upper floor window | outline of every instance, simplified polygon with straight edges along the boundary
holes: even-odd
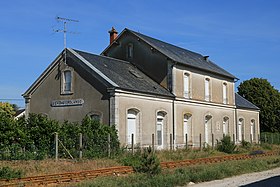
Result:
[[[131,43],[130,42],[127,46],[127,58],[129,59],[133,58],[133,44]]]
[[[205,80],[205,101],[210,101],[210,96],[211,98],[210,91],[210,80],[211,79],[207,78]]]
[[[228,99],[227,94],[228,96],[227,89],[227,83],[224,82],[223,85],[223,104],[228,104]]]
[[[190,74],[186,73],[184,73],[184,81],[183,79],[184,83],[183,82],[184,85],[184,97],[186,98],[190,98]]]
[[[72,91],[72,72],[69,70],[67,70],[63,72],[62,85],[62,92],[63,94],[72,93],[73,89]]]

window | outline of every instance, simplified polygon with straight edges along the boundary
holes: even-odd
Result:
[[[223,83],[223,104],[228,104],[227,90],[227,83]]]
[[[158,111],[157,116],[156,130],[157,142],[158,148],[163,148],[163,128],[165,121],[165,113],[161,112],[159,112]]]
[[[184,73],[184,81],[183,79],[184,83],[183,82],[184,86],[184,96],[185,98],[189,98],[190,96],[190,75],[188,73]]]
[[[187,143],[186,140],[189,142],[191,139],[191,116],[192,118],[191,114],[186,114],[184,115],[183,124],[183,133],[184,133],[183,135],[184,139],[184,143]]]
[[[243,133],[244,123],[244,119],[242,118],[240,118],[238,122],[237,129],[237,138],[238,142],[241,142],[243,138]]]
[[[205,101],[210,101],[210,80],[211,79],[207,78],[205,80]]]
[[[210,143],[210,139],[212,132],[212,117],[211,115],[207,115],[206,117],[205,115],[205,143],[209,144]]]
[[[62,86],[63,85],[62,89],[62,93],[71,93],[72,91],[72,72],[69,70],[67,70],[63,72],[63,82]]]
[[[90,117],[92,120],[99,122],[101,122],[101,118],[99,114],[91,114]]]
[[[226,135],[229,133],[229,118],[228,117],[224,117],[223,120],[223,134]]]
[[[133,43],[132,45],[131,43],[127,45],[127,58],[129,59],[133,58]]]

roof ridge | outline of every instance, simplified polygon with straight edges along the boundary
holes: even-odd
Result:
[[[94,54],[86,51],[83,51],[71,48],[73,49],[71,50],[78,51],[84,53],[91,54],[89,55],[94,55],[100,57],[106,58],[118,61],[123,63],[130,64],[132,64],[130,62],[123,60],[111,57],[103,55]]]
[[[199,55],[202,57],[203,57],[203,55],[197,52],[192,51],[176,45],[174,44],[169,43],[156,38],[154,38],[150,36],[143,34],[139,32],[134,31],[130,29],[124,28],[127,30],[137,35],[139,34],[154,40],[156,40],[165,44],[170,45],[174,47],[179,48],[186,51]],[[148,43],[153,46],[154,46],[154,45],[147,41],[146,42]],[[140,35],[139,37],[141,37]]]

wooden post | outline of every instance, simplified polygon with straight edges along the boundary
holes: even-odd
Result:
[[[153,153],[155,150],[155,141],[154,134],[152,134],[152,147]]]
[[[271,133],[271,144],[273,144],[274,143],[273,138],[274,133]]]
[[[258,134],[258,144],[260,144],[261,143],[260,134]]]
[[[214,149],[214,134],[212,132],[212,149]]]
[[[236,141],[235,140],[235,134],[233,134],[233,139],[234,145]]]
[[[199,136],[199,140],[200,152],[202,149],[202,137],[200,132]]]
[[[79,133],[79,159],[82,159],[82,150],[83,146],[82,139],[82,133]]]
[[[55,160],[58,161],[58,134],[59,133],[55,132]]]
[[[172,134],[170,132],[170,151],[174,150],[171,148],[173,148],[172,143],[173,145]]]
[[[110,141],[111,143],[110,132],[108,135],[108,157],[110,157],[111,153],[111,148]]]
[[[134,134],[131,134],[131,135],[132,140],[131,138],[132,145],[132,153],[134,156]]]
[[[265,133],[264,142],[267,143],[267,135]]]
[[[187,150],[188,148],[188,134],[185,134],[185,140],[186,146],[185,144]]]

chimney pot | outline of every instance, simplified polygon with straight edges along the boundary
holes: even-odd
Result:
[[[113,27],[112,28],[110,31],[107,32],[110,34],[110,45],[113,43],[116,38],[117,38],[118,34],[117,30]]]

